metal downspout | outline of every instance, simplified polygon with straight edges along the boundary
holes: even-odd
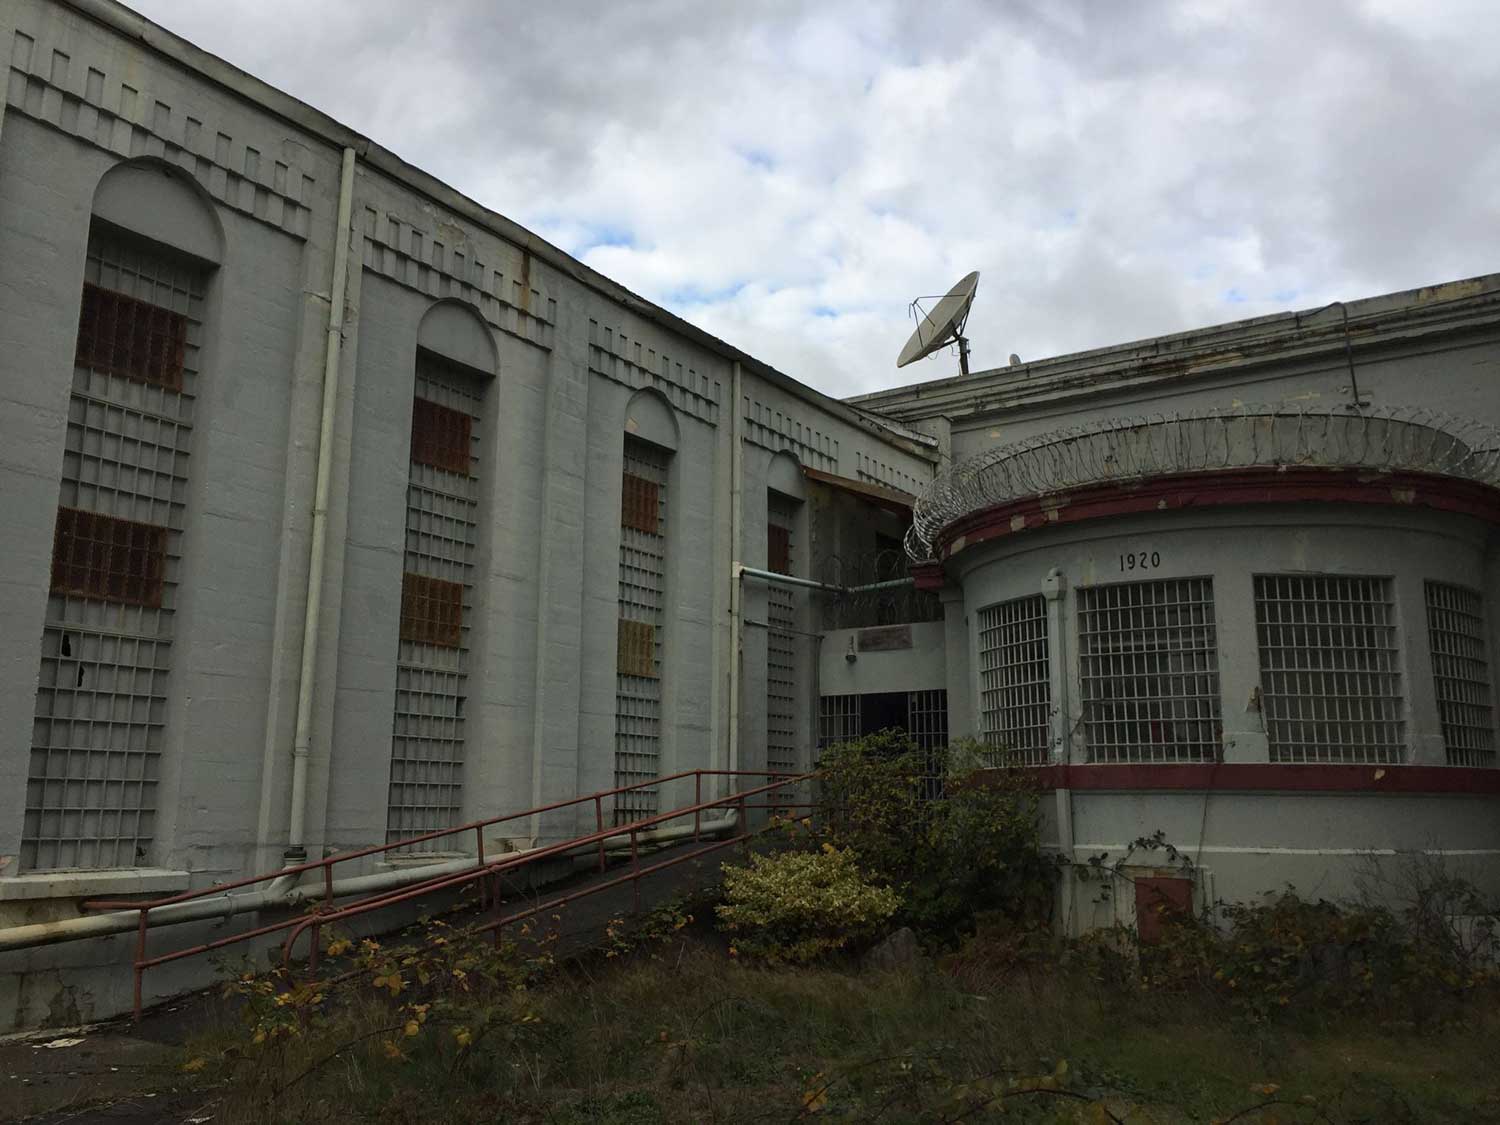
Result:
[[[1075,859],[1075,838],[1072,791],[1069,787],[1067,772],[1071,756],[1066,645],[1066,631],[1063,626],[1063,602],[1067,587],[1066,575],[1054,567],[1043,581],[1042,590],[1047,603],[1049,637],[1054,649],[1049,669],[1052,704],[1050,739],[1052,764],[1060,768],[1061,777],[1055,791],[1059,849],[1066,864],[1060,883],[1063,911],[1064,933],[1069,932],[1073,896],[1072,865]]]
[[[307,782],[320,635],[322,590],[326,559],[327,521],[334,451],[333,435],[338,403],[341,349],[347,287],[352,200],[356,156],[353,147],[345,147],[343,152],[325,357],[321,419],[317,456],[316,478],[293,753],[293,765],[286,858],[293,863],[305,857]]]
[[[729,716],[726,770],[739,770],[742,648],[743,595],[739,562],[731,561],[730,614]],[[730,430],[732,445],[730,490],[731,542],[730,559],[737,560],[742,548],[744,454],[743,448],[742,370],[737,360],[732,367],[732,392]]]

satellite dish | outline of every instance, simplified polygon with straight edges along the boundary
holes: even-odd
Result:
[[[959,345],[961,370],[964,375],[968,374],[968,341],[962,333],[977,289],[979,274],[976,270],[968,274],[955,285],[919,323],[899,355],[896,364],[898,368],[928,356],[944,346],[955,343]]]

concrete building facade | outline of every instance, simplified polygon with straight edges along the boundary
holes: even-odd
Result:
[[[1068,929],[1137,922],[1156,903],[1243,901],[1292,885],[1309,898],[1372,895],[1399,902],[1413,877],[1441,870],[1500,894],[1500,770],[1496,769],[1494,680],[1500,559],[1500,275],[1254,320],[861,396],[854,403],[934,434],[945,461],[917,504],[908,548],[946,608],[946,681],[952,733],[980,737],[1011,763],[1036,767],[1050,793],[1048,835],[1072,864],[1062,882],[1061,911]]]
[[[1500,584],[1500,276],[1288,314],[835,401],[651,304],[345,127],[106,0],[15,0],[0,9],[0,483],[0,1028],[91,1019],[130,1007],[131,933],[75,941],[88,899],[166,895],[692,769],[805,770],[823,744],[898,725],[928,746],[971,735],[1045,783],[1048,843],[1074,862],[1059,899],[1067,928],[1136,921],[1140,890],[1181,900],[1243,899],[1286,885],[1334,897],[1422,852],[1491,887],[1500,879],[1500,808],[1492,682]],[[572,811],[531,818],[483,841],[488,855],[589,829]],[[683,805],[691,787],[646,784],[607,807],[618,822]],[[469,840],[364,863],[360,878],[462,859]],[[251,927],[250,909],[171,927],[182,945]],[[206,979],[204,962],[149,977],[148,1002]],[[842,594],[741,577],[745,568],[828,583]]]
[[[917,492],[938,460],[934,439],[825,397],[656,307],[333,121],[106,0],[19,0],[0,9],[6,89],[0,116],[0,490],[8,520],[0,577],[0,928],[76,918],[81,900],[197,888],[279,866],[692,768],[807,768],[814,743],[816,644],[810,593],[734,580],[737,564],[807,576],[903,533],[906,522],[868,498]],[[0,1024],[60,1022],[120,1009],[129,942],[113,939],[0,954]],[[495,849],[575,834],[570,815],[525,824]],[[693,795],[645,788],[611,811],[634,818]]]

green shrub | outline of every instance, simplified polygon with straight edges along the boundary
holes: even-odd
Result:
[[[734,951],[769,961],[805,963],[877,934],[900,906],[896,891],[870,883],[862,874],[851,851],[825,844],[821,851],[752,856],[748,866],[724,865],[724,903],[715,908],[722,929],[735,936]]]
[[[1494,964],[1460,958],[1454,950],[1411,922],[1410,912],[1399,914],[1384,907],[1302,900],[1291,888],[1257,902],[1220,905],[1216,916],[1164,915],[1159,941],[1142,947],[1134,930],[1122,927],[1093,933],[1072,944],[1073,959],[1098,981],[1133,993],[1143,988],[1169,991],[1204,990],[1226,1001],[1233,1012],[1251,1024],[1309,1013],[1365,1013],[1399,1024],[1427,1025],[1458,1013],[1465,997],[1500,983]]]
[[[944,939],[969,926],[977,913],[998,911],[1017,919],[1034,917],[1050,908],[1055,870],[1041,851],[1037,788],[1029,773],[1019,770],[978,771],[984,766],[983,748],[972,742],[958,742],[936,751],[922,750],[903,732],[889,731],[829,749],[822,759],[819,805],[815,819],[823,838],[838,848],[852,848],[872,877],[896,887],[903,900],[900,921]]]

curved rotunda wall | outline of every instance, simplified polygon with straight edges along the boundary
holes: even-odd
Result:
[[[1500,891],[1500,771],[1494,770],[1493,660],[1494,608],[1481,592],[1492,588],[1487,525],[1471,517],[1397,506],[1305,504],[1191,510],[1119,517],[1023,532],[960,549],[947,562],[948,580],[963,589],[973,705],[972,730],[1032,747],[1031,764],[1067,767],[1050,771],[1049,831],[1077,856],[1124,856],[1131,842],[1155,832],[1200,863],[1199,900],[1243,900],[1293,883],[1303,895],[1347,896],[1379,869],[1392,879],[1404,852],[1439,852],[1453,869]],[[1133,919],[1130,888],[1101,904],[1088,886],[1079,886],[1068,909],[1075,929]],[[1454,722],[1481,720],[1489,733],[1453,734]],[[1456,649],[1479,656],[1459,668],[1470,683],[1454,683]],[[1061,576],[1062,595],[1050,603],[1043,593],[1053,572]],[[1386,696],[1351,706],[1337,699],[1347,694]],[[1035,662],[1042,631],[1048,644],[1045,671]],[[1163,862],[1143,852],[1131,864]],[[1473,706],[1454,711],[1455,692]],[[1031,646],[1002,644],[1025,635]],[[1047,723],[1045,745],[1033,724]]]

